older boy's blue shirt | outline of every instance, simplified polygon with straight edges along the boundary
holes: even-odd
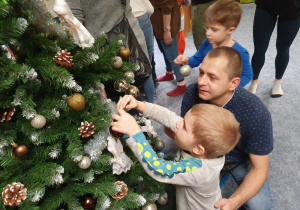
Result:
[[[260,99],[255,95],[251,93],[244,88],[238,87],[235,91],[233,96],[229,102],[223,107],[232,112],[240,124],[240,129],[241,137],[237,145],[230,153],[226,155],[226,160],[230,160],[234,162],[243,162],[249,159],[249,153],[256,155],[266,155],[270,153],[273,149],[273,136],[272,121],[270,113],[266,107]],[[199,98],[199,92],[197,82],[189,86],[186,91],[182,101],[181,112],[181,116],[184,117],[187,112],[191,109],[193,105],[201,103],[210,103]]]
[[[155,174],[172,178],[176,173],[182,173],[195,170],[202,167],[202,161],[199,159],[191,157],[189,158],[184,158],[179,161],[167,161],[161,158],[158,158],[156,154],[150,146],[149,142],[146,139],[143,133],[141,132],[140,132],[134,135],[133,134],[133,139],[136,141],[138,149],[142,153],[143,159],[143,161],[147,163],[149,169],[154,171]]]
[[[247,50],[241,46],[238,42],[235,41],[235,43],[232,47],[240,53],[242,60],[243,66],[241,78],[241,81],[239,85],[241,87],[243,87],[251,81],[253,77],[253,71],[249,60],[250,60],[249,54]],[[189,57],[189,63],[188,63],[192,68],[197,67],[201,64],[204,58],[208,53],[210,51],[213,49],[212,44],[211,45],[207,39],[205,40],[204,40],[197,52],[196,52],[194,56]]]

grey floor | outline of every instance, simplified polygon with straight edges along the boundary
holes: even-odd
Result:
[[[274,139],[274,149],[271,154],[269,175],[274,205],[274,210],[292,210],[299,209],[300,200],[300,180],[299,176],[300,168],[300,130],[299,126],[300,116],[300,110],[299,106],[300,102],[299,92],[300,86],[298,78],[300,67],[300,34],[299,32],[290,50],[290,61],[283,79],[282,87],[284,92],[284,96],[280,98],[271,98],[270,95],[275,73],[274,61],[276,53],[275,40],[276,42],[276,28],[272,35],[268,50],[266,54],[266,61],[259,78],[259,85],[257,94],[268,108],[271,113],[273,121]],[[255,8],[255,4],[242,4],[243,14],[241,22],[233,35],[233,39],[237,41],[248,50],[251,58],[253,51],[252,26]],[[167,107],[178,114],[180,114],[180,108],[183,95],[175,97],[169,97],[165,94],[176,87],[176,81],[160,83],[157,89],[157,98],[154,103]],[[164,134],[163,129],[159,124],[154,123],[155,130],[158,132],[160,139],[165,141],[166,145],[167,155],[173,155],[176,151],[175,143]],[[155,50],[156,72],[158,77],[164,75],[165,71],[165,67],[163,58],[155,42]],[[184,55],[191,56],[196,52],[193,42],[193,38],[190,32],[186,38],[187,47]],[[198,73],[198,69],[194,68],[192,74],[186,78],[187,85],[197,82]]]

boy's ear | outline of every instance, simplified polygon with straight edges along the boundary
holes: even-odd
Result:
[[[238,77],[236,77],[231,80],[231,85],[230,90],[232,90],[232,91],[236,89],[240,83],[240,78]]]
[[[229,30],[228,31],[230,35],[235,31],[236,27],[231,27],[227,29]]]
[[[205,151],[205,149],[201,144],[197,144],[199,145],[194,146],[192,150],[193,153],[197,155],[204,155]]]

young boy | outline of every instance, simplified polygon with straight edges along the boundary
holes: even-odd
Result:
[[[181,55],[178,56],[174,61],[175,64],[184,64],[188,63],[192,68],[197,66],[201,63],[208,52],[217,47],[224,46],[232,47],[239,52],[242,58],[243,64],[243,68],[241,77],[241,81],[239,86],[243,87],[250,82],[253,76],[253,71],[249,61],[249,54],[247,50],[243,48],[240,44],[235,41],[231,39],[231,34],[234,32],[240,21],[242,13],[242,10],[239,3],[231,0],[218,0],[213,4],[205,11],[204,18],[205,23],[206,27],[206,35],[207,39],[202,43],[199,49],[194,56],[188,58],[188,57]]]
[[[129,135],[129,137],[126,142],[140,162],[147,173],[156,180],[165,183],[174,184],[176,187],[176,197],[177,209],[215,209],[214,205],[221,197],[221,193],[219,185],[219,176],[225,160],[225,154],[232,150],[240,138],[239,128],[239,124],[232,113],[220,107],[209,104],[199,104],[194,106],[186,115],[183,119],[168,109],[154,104],[141,102],[126,94],[117,104],[118,115],[111,116],[117,121],[111,123],[112,130]],[[164,159],[158,158],[156,154],[151,148],[140,128],[133,117],[124,111],[123,108],[132,109],[136,109],[146,117],[150,117],[163,125],[171,128],[175,133],[175,140],[176,144],[180,149],[180,156],[178,161],[165,161]]]

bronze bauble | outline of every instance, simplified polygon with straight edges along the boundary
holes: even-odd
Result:
[[[129,85],[128,84],[125,80],[121,79],[117,80],[114,82],[114,87],[117,92],[124,92],[128,89]]]
[[[136,86],[132,85],[131,84],[125,92],[126,95],[131,95],[136,98],[138,96],[139,90]]]
[[[160,150],[164,149],[165,145],[164,141],[160,140],[157,140],[155,144],[155,148],[158,150]]]
[[[126,47],[122,46],[120,48],[120,54],[123,59],[125,59],[129,58],[130,54],[130,49]]]
[[[20,158],[27,154],[28,151],[27,146],[23,145],[15,145],[14,149],[13,150],[14,155],[19,158]]]
[[[168,196],[166,195],[162,195],[164,196],[159,196],[158,200],[157,200],[159,204],[164,205],[168,202]]]
[[[84,108],[85,104],[85,100],[83,96],[82,95],[78,93],[76,93],[72,94],[72,95],[68,97],[67,103],[70,108],[77,111],[82,110],[80,109]]]

